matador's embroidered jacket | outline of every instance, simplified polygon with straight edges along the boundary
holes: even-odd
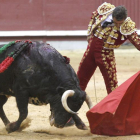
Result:
[[[104,2],[101,6],[99,6],[97,10],[92,13],[92,16],[88,26],[88,35],[93,35],[99,38],[104,40],[104,47],[107,48],[117,48],[128,39],[139,51],[140,49],[140,39],[137,34],[136,31],[136,27],[135,22],[132,21],[130,17],[127,17],[123,24],[121,25],[119,29],[114,25],[115,26],[109,26],[103,29],[102,30],[101,23],[101,22],[105,20],[108,16],[109,15],[112,13],[115,8],[115,6],[109,3]]]

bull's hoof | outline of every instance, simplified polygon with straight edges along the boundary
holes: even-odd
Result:
[[[74,125],[75,123],[73,119],[71,118],[65,125],[65,127],[69,127]]]
[[[8,133],[14,132],[15,131],[19,128],[16,124],[15,122],[11,123],[10,122],[7,126],[6,124],[6,129]]]
[[[76,125],[77,128],[83,130],[88,130],[87,126],[83,123],[84,124],[80,124]]]

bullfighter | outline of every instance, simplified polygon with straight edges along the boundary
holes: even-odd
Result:
[[[136,31],[136,27],[135,22],[132,21],[130,17],[127,17],[127,9],[123,6],[119,6],[115,7],[114,5],[105,2],[97,8],[97,10],[92,13],[91,19],[88,26],[88,37],[87,35],[88,44],[87,48],[80,63],[79,68],[77,73],[80,83],[82,90],[85,90],[90,79],[94,73],[97,67],[98,66],[103,76],[108,94],[114,90],[118,86],[118,82],[116,73],[116,66],[114,53],[114,49],[119,48],[121,44],[122,44],[128,39],[139,51],[140,49],[140,39]]]

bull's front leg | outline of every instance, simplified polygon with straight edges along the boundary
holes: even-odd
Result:
[[[3,109],[3,105],[6,103],[7,99],[8,98],[4,95],[0,95],[0,116],[2,120],[5,125],[5,126],[9,123],[11,122],[7,119],[7,118]]]
[[[72,117],[75,122],[75,124],[78,129],[87,130],[88,129],[84,123],[79,117],[78,115],[74,114],[73,113]]]
[[[20,126],[24,119],[26,119],[28,112],[28,101],[29,97],[27,92],[22,91],[22,92],[19,93],[19,91],[16,95],[16,99],[17,105],[19,112],[19,117],[17,121],[9,124],[6,126],[6,129],[8,132],[9,133],[13,132],[19,129]]]

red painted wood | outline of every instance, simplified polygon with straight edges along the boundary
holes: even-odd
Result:
[[[138,29],[140,29],[140,22],[139,15],[140,11],[139,9],[140,1],[138,0],[0,0],[0,29],[1,31],[18,30],[86,30],[92,12],[97,9],[98,6],[104,2],[109,2],[116,5],[116,6],[121,5],[125,5],[128,10],[128,16],[130,16],[136,23]]]

